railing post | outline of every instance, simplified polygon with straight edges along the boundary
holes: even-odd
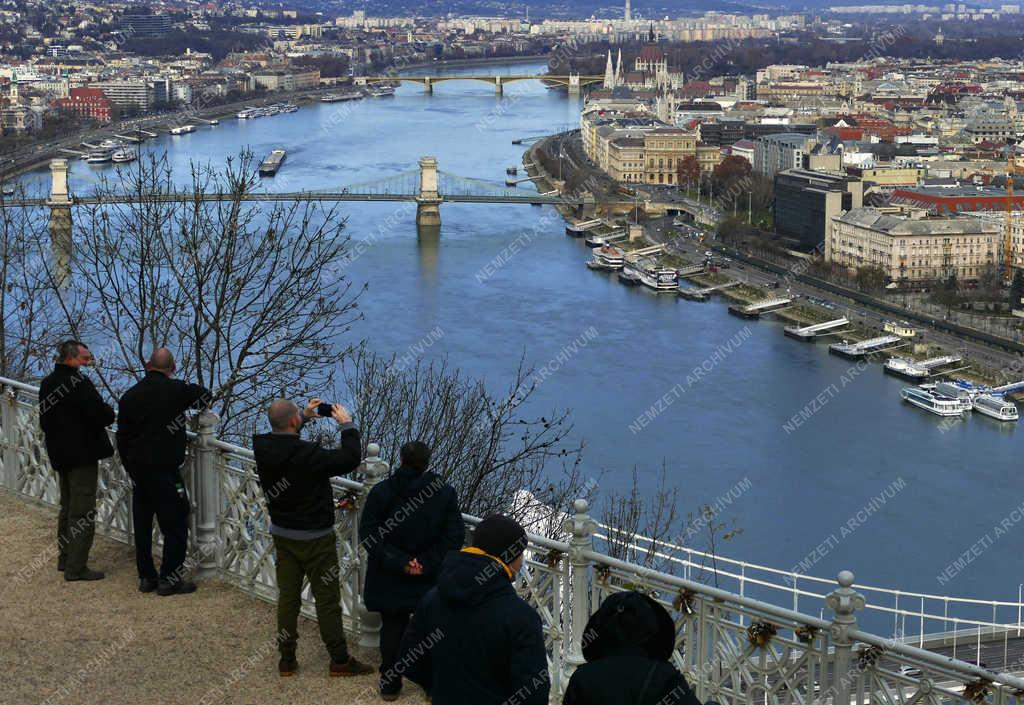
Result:
[[[2,407],[0,407],[0,424],[2,424],[3,441],[3,454],[2,458],[4,475],[3,480],[4,485],[9,492],[15,493],[17,489],[18,467],[18,435],[16,390],[10,386],[4,385],[2,389]]]
[[[357,585],[353,586],[355,598],[356,623],[358,644],[361,648],[372,650],[379,648],[379,636],[381,621],[379,613],[368,611],[365,606],[363,592],[368,557],[360,545],[358,549],[359,565],[356,574]],[[358,546],[358,528],[359,518],[369,493],[389,472],[389,465],[379,457],[380,447],[375,442],[367,445],[367,453],[362,470],[364,474],[363,487],[360,491],[356,521],[356,540]]]
[[[217,464],[219,451],[214,447],[215,433],[219,418],[216,414],[208,410],[203,410],[198,416],[198,436],[193,455],[196,514],[196,535],[195,539],[197,552],[196,575],[209,576],[216,574],[220,566],[220,556],[221,552],[217,522],[220,512],[220,479]]]
[[[856,609],[862,609],[866,604],[865,598],[853,589],[854,573],[845,570],[838,573],[837,580],[840,587],[826,597],[826,605],[834,611],[830,632],[834,648],[834,659],[833,682],[834,692],[833,703],[850,703],[851,681],[850,670],[852,643],[849,633],[857,628]],[[825,697],[826,691],[823,687],[821,697]]]
[[[567,665],[564,683],[574,670],[585,661],[582,652],[582,643],[585,627],[590,615],[590,598],[591,567],[589,559],[584,556],[583,551],[593,549],[593,534],[597,527],[596,523],[588,516],[588,502],[581,498],[574,501],[574,515],[564,521],[561,528],[571,535],[569,554],[570,574],[569,578],[571,590],[569,607],[570,615],[562,615],[563,628],[568,621],[568,638],[562,641],[565,657],[562,662]]]

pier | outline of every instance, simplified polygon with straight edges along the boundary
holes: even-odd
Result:
[[[845,317],[826,322],[801,327],[797,326],[786,326],[784,329],[784,335],[801,340],[812,340],[819,336],[830,335],[839,333],[838,329],[843,327],[849,325],[850,321]]]
[[[698,301],[706,301],[713,292],[726,289],[740,285],[740,281],[731,281],[720,285],[702,288],[679,288],[678,293],[685,298]]]
[[[761,314],[767,313],[772,311],[779,310],[788,306],[792,303],[792,299],[788,297],[773,297],[762,301],[746,305],[733,305],[728,308],[730,314],[746,318],[754,319],[759,318]]]
[[[599,235],[596,234],[586,238],[585,243],[588,247],[594,248],[628,239],[628,231],[620,229],[610,231],[607,233]]]
[[[114,136],[120,139],[136,143],[140,143],[143,141],[142,138],[129,135],[119,134],[115,134]]]
[[[662,253],[665,249],[664,245],[654,245],[647,247],[638,249],[627,252],[625,258],[629,262],[635,262],[644,257],[650,256]]]
[[[539,180],[545,178],[541,176],[528,176],[523,178],[513,179],[505,179],[505,186],[516,186],[521,183],[534,181]]]
[[[887,349],[894,343],[898,343],[902,341],[901,337],[894,335],[885,335],[854,343],[843,342],[830,344],[829,349],[830,354],[834,354],[849,359],[858,359],[863,357],[868,354],[883,351]]]
[[[885,373],[913,381],[917,381],[929,378],[942,368],[962,361],[963,357],[959,355],[947,355],[932,358],[917,362],[896,358],[889,360],[883,369]]]

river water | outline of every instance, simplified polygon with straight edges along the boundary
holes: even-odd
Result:
[[[718,549],[722,555],[824,577],[851,568],[859,583],[953,595],[1014,600],[1024,575],[1018,562],[1024,523],[1018,524],[1021,431],[978,416],[950,425],[899,402],[900,381],[883,375],[880,365],[858,366],[827,354],[825,344],[804,344],[784,337],[776,321],[744,321],[727,315],[724,302],[696,303],[625,287],[584,267],[589,250],[564,234],[562,221],[552,209],[517,205],[443,205],[441,237],[418,239],[412,209],[395,203],[345,204],[356,257],[346,271],[358,283],[370,283],[360,305],[366,319],[355,333],[381,352],[448,355],[452,363],[501,390],[521,357],[547,370],[535,393],[536,408],[571,407],[578,436],[586,440],[584,474],[602,491],[628,488],[634,466],[649,492],[663,463],[680,494],[683,514],[706,502],[722,508],[719,518],[743,528],[743,534]],[[506,84],[504,97],[496,98],[489,83],[452,82],[436,85],[432,96],[416,85],[403,85],[395,98],[306,106],[296,113],[246,121],[226,120],[183,137],[164,137],[146,144],[143,150],[165,150],[184,181],[190,159],[221,161],[246,144],[260,157],[277,145],[288,148],[288,160],[267,188],[289,191],[338,187],[414,170],[420,155],[435,155],[444,172],[502,183],[506,166],[519,164],[523,148],[512,139],[543,134],[576,122],[580,103],[535,82]],[[448,69],[448,73],[537,73],[545,67],[540,64]],[[99,170],[77,161],[70,171],[73,189],[83,192]],[[980,541],[984,545],[966,566],[947,568]],[[1009,521],[997,537],[993,528],[1006,517]]]

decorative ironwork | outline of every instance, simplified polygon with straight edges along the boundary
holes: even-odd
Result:
[[[752,622],[747,629],[747,636],[750,643],[757,648],[761,648],[767,645],[773,637],[777,635],[777,629],[775,625],[769,622]]]

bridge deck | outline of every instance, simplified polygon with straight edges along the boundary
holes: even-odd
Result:
[[[201,582],[197,594],[165,598],[137,593],[133,551],[128,547],[97,535],[90,564],[107,572],[108,579],[93,583],[65,583],[55,568],[54,513],[0,493],[0,535],[4,535],[4,559],[0,566],[0,650],[5,656],[2,701],[13,703],[68,703],[87,704],[175,702],[245,705],[251,703],[293,705],[297,703],[376,702],[377,673],[353,680],[327,677],[328,659],[320,641],[315,621],[300,619],[299,674],[284,680],[276,674],[275,608],[224,583],[211,580]],[[422,703],[422,691],[408,683],[401,702]]]

